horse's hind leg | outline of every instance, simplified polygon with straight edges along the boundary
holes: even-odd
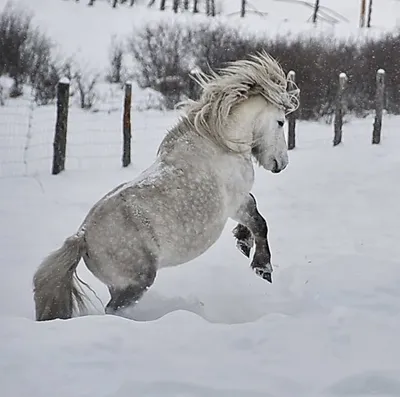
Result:
[[[141,270],[131,281],[131,283],[123,287],[113,286],[109,286],[109,290],[111,297],[105,309],[106,314],[116,314],[118,311],[136,303],[153,283],[156,276],[156,268],[153,264],[149,264],[146,268]]]
[[[256,201],[253,195],[249,194],[248,198],[242,205],[234,218],[236,220],[247,229],[249,230],[254,237],[255,245],[255,251],[251,265],[257,275],[270,282],[272,282],[272,276],[271,255],[268,240],[268,227],[266,221],[258,211]]]

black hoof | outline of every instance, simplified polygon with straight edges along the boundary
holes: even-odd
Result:
[[[272,283],[272,273],[266,269],[262,268],[254,268],[255,273],[260,277],[265,280],[269,282],[270,283]]]

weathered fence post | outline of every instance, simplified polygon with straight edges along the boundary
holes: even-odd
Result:
[[[241,0],[241,10],[240,15],[241,17],[245,17],[246,11],[246,0]]]
[[[385,80],[385,71],[382,69],[378,69],[376,77],[376,99],[375,108],[376,106],[375,115],[375,119],[373,129],[372,144],[379,144],[381,140],[381,136],[382,120],[384,104]]]
[[[288,116],[288,150],[291,150],[295,148],[296,144],[296,138],[295,134],[296,124],[296,111],[291,113]],[[296,89],[295,82],[295,73],[292,69],[288,74],[288,91],[292,91]]]
[[[321,1],[317,0],[315,2],[313,14],[312,21],[314,25],[317,23],[318,14],[320,6],[320,2]]]
[[[334,125],[334,133],[333,146],[336,146],[341,143],[342,139],[343,114],[344,112],[344,92],[346,87],[347,79],[347,75],[344,73],[340,73],[339,78],[339,84],[336,102],[335,116]]]
[[[371,26],[372,9],[373,7],[373,0],[370,0],[369,3],[368,12],[367,23],[367,27],[370,28]]]
[[[127,167],[131,162],[131,113],[132,91],[132,86],[131,82],[127,82],[125,85],[124,111],[123,114],[123,145],[122,166]]]
[[[68,115],[69,99],[69,93],[70,81],[66,78],[62,78],[59,82],[57,88],[57,110],[55,132],[53,144],[53,155],[52,174],[57,175],[65,169],[66,148],[67,138]]]
[[[366,4],[366,0],[361,0],[360,20],[359,26],[360,28],[364,28],[365,26],[365,22]]]

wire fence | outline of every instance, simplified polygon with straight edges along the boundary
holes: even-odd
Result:
[[[56,105],[51,105],[38,107],[30,99],[20,99],[9,101],[6,106],[0,107],[0,177],[33,175],[40,172],[51,172],[53,153],[53,145],[56,121]],[[122,109],[111,112],[91,112],[71,107],[68,119],[68,129],[66,159],[66,166],[69,170],[99,168],[120,165],[122,149],[121,119]]]
[[[56,132],[57,104],[42,106],[36,105],[33,99],[25,97],[16,99],[9,99],[5,105],[0,107],[0,178],[31,176],[42,174],[50,175],[52,171],[54,152],[54,141]],[[90,111],[81,109],[72,100],[68,110],[68,124],[65,164],[65,170],[70,171],[76,171],[121,169],[123,165],[124,141],[124,115],[124,93],[122,89],[109,103],[103,103],[95,110]],[[167,131],[175,122],[179,112],[171,111],[163,111],[152,108],[154,98],[135,89],[132,94],[132,103],[128,110],[132,118],[131,129],[132,162],[134,166],[149,161],[154,158],[159,143]]]
[[[56,129],[57,105],[37,106],[32,98],[19,98],[8,101],[6,106],[0,106],[0,177],[27,176],[52,172],[53,157],[56,151],[54,144]],[[108,109],[104,108],[95,112],[81,109],[75,106],[68,106],[67,139],[65,158],[65,167],[69,170],[107,169],[121,167],[125,149],[126,156],[126,129],[127,111],[129,115],[129,140],[131,140],[130,132],[131,128],[130,124],[131,102],[126,106],[126,97],[121,93],[120,104]],[[145,143],[146,146],[152,146],[155,135],[164,134],[170,123],[165,119],[165,115],[153,114],[146,118],[140,115],[138,123],[136,111],[134,117],[132,142],[134,145],[135,133],[147,140],[148,134],[147,130],[151,130],[151,135]],[[372,144],[379,144],[381,134],[384,97],[384,70],[380,69],[377,73],[376,106],[376,112],[373,130]],[[335,114],[333,146],[340,144],[342,140],[343,114],[345,106],[342,99],[346,86],[347,76],[342,72],[339,77],[339,86]],[[288,145],[289,150],[296,148],[296,111],[289,118]],[[295,83],[295,72],[291,70],[289,81]],[[174,112],[170,112],[171,117],[175,117]]]

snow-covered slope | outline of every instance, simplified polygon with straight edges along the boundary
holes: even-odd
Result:
[[[108,66],[108,53],[112,35],[123,39],[131,34],[134,29],[149,21],[174,18],[172,12],[159,12],[156,7],[150,11],[145,5],[149,2],[143,0],[138,2],[139,6],[131,7],[120,7],[114,10],[107,2],[98,0],[95,7],[87,7],[87,0],[82,0],[78,3],[73,0],[14,0],[13,3],[19,4],[33,12],[35,16],[35,22],[58,44],[60,53],[66,56],[73,56],[79,61],[83,68],[94,71],[104,72]],[[320,0],[321,7],[328,7],[347,19],[333,26],[329,23],[322,21],[316,30],[308,21],[313,9],[302,4],[280,0],[252,0],[248,6],[249,10],[256,10],[266,13],[262,18],[251,13],[243,20],[235,13],[240,10],[240,1],[225,0],[219,2],[221,11],[221,17],[224,23],[241,26],[256,33],[283,34],[306,32],[312,34],[321,33],[343,37],[365,35],[374,35],[381,32],[394,29],[400,22],[400,0],[380,0],[375,2],[374,11],[372,19],[373,28],[368,31],[360,32],[358,28],[360,0]],[[193,17],[190,13],[188,16],[178,15],[178,19],[193,23]],[[0,0],[1,9],[9,0]],[[202,15],[195,18],[202,19]]]

